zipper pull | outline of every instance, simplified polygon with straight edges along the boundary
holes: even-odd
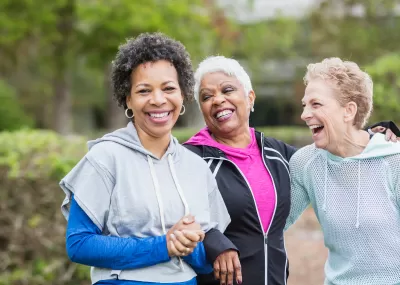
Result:
[[[264,237],[264,244],[268,244],[268,237],[266,234]]]

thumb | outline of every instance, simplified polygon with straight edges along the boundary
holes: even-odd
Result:
[[[194,222],[195,221],[194,216],[193,216],[189,214],[190,215],[185,216],[183,219],[183,223],[186,224],[190,224]]]

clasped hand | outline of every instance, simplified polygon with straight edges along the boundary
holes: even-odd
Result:
[[[186,256],[192,253],[196,247],[198,243],[204,240],[205,234],[200,225],[196,223],[194,217],[190,215],[184,217],[173,226],[166,234],[168,253],[170,257],[179,256]]]

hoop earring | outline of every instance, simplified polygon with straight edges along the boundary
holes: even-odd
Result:
[[[182,105],[182,109],[180,113],[180,115],[183,115],[184,114],[186,110],[184,105]]]
[[[132,109],[127,108],[125,111],[125,116],[129,119],[133,118],[134,116]],[[127,112],[128,112],[128,110],[132,111],[132,116],[129,116]]]

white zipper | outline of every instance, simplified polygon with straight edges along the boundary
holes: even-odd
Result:
[[[265,134],[261,133],[261,146],[262,144],[261,150],[262,154],[262,158],[264,165],[268,172],[270,176],[272,181],[275,194],[275,203],[273,215],[271,219],[271,221],[268,227],[267,231],[265,235],[265,244],[266,250],[267,252],[268,238],[268,234],[273,221],[275,216],[277,205],[277,193],[275,184],[274,179],[272,175],[265,162],[264,155],[264,135]],[[285,258],[284,278],[284,284],[286,285],[287,284],[286,280],[287,280],[286,276],[287,262],[287,254],[286,249],[284,244]],[[268,272],[268,267],[267,269],[268,263],[268,254],[266,254],[266,259],[265,263],[266,269],[266,273]],[[265,285],[269,284],[268,283],[267,276],[267,273],[265,281],[266,279]]]
[[[233,162],[225,158],[220,158],[222,157],[217,158],[213,157],[205,157],[202,159],[214,159],[227,161],[233,164],[239,172],[245,181],[249,189],[254,202],[257,214],[261,228],[261,230],[264,234],[264,247],[265,269],[265,285],[268,285],[268,246],[268,233],[274,217],[275,215],[277,203],[277,195],[273,178],[271,174],[264,161],[263,153],[263,149],[262,152],[262,157],[264,165],[266,168],[270,176],[273,183],[275,194],[275,205],[273,215],[271,219],[270,225],[265,233],[263,227],[254,195],[252,191],[252,189],[249,183],[243,173],[237,165]],[[262,144],[263,142],[263,136],[262,138]],[[286,283],[286,277],[285,279],[285,285]]]

